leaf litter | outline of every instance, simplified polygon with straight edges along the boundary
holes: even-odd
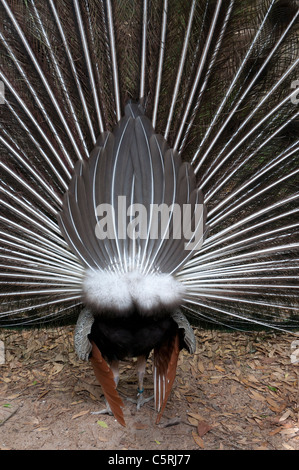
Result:
[[[266,450],[299,450],[299,361],[294,360],[294,335],[263,332],[246,333],[200,330],[196,330],[197,349],[193,357],[183,350],[179,359],[176,379],[172,393],[160,424],[155,426],[156,414],[151,401],[138,412],[133,404],[125,400],[125,410],[126,428],[121,427],[112,416],[104,415],[100,420],[90,412],[104,408],[103,396],[89,363],[78,360],[73,348],[73,327],[16,331],[1,329],[0,338],[5,343],[5,363],[0,366],[0,449],[150,449],[181,450],[239,449]],[[121,364],[119,390],[122,397],[136,398],[137,383],[135,369],[135,361],[126,361]],[[152,395],[153,386],[151,357],[148,362],[145,383],[145,393]]]

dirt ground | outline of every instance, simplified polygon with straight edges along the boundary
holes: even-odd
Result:
[[[73,327],[24,331],[1,330],[0,337],[5,346],[5,362],[0,367],[0,450],[53,450],[99,449],[120,450],[259,450],[299,450],[299,342],[292,334],[256,333],[232,333],[202,330],[196,331],[198,343],[196,355],[192,356],[183,351],[180,356],[175,384],[160,425],[155,425],[156,414],[151,400],[138,413],[134,404],[125,400],[126,427],[121,427],[112,416],[91,414],[104,406],[103,396],[95,378],[90,364],[78,360],[73,349]],[[122,396],[135,397],[137,385],[133,360],[122,363],[119,390]],[[149,359],[145,387],[147,396],[152,394],[152,365]]]

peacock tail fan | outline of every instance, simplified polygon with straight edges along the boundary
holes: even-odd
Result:
[[[143,305],[159,291],[159,299],[167,305],[166,290],[194,324],[244,329],[257,327],[295,330],[299,325],[298,279],[299,83],[298,2],[294,0],[174,0],[112,1],[0,0],[0,59],[1,235],[1,301],[0,320],[2,326],[27,326],[72,320],[78,316],[91,288],[98,285],[101,299],[108,293],[107,307],[111,307],[121,281],[131,285],[152,276]],[[154,221],[148,213],[146,235],[133,240],[126,234],[121,238],[115,224],[119,217],[117,210],[112,217],[113,237],[102,239],[94,232],[99,220],[97,206],[109,202],[115,209],[118,196],[127,196],[125,211],[132,202],[149,207],[153,204],[191,205],[193,223],[196,203],[201,205],[202,234],[193,250],[186,249],[186,240],[166,236],[166,231],[158,230],[156,239],[149,238]],[[167,235],[175,234],[174,211],[169,211]],[[138,300],[143,294],[134,290],[129,294]]]

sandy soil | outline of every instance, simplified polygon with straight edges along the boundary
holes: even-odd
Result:
[[[299,450],[299,411],[298,390],[299,362],[291,361],[290,355],[296,353],[295,337],[287,334],[259,333],[231,333],[200,330],[196,332],[198,343],[196,355],[191,356],[183,352],[180,356],[175,384],[163,417],[159,425],[155,425],[156,412],[151,401],[137,412],[134,404],[127,401],[125,411],[126,427],[121,427],[112,416],[91,414],[104,406],[103,396],[95,378],[90,364],[78,360],[73,349],[73,327],[52,329],[21,331],[1,330],[0,338],[5,343],[5,363],[0,366],[0,449],[45,449],[174,450],[222,450],[233,449],[256,450]],[[130,397],[135,397],[137,385],[133,361],[122,363],[119,389],[121,394]],[[147,396],[152,393],[152,365],[150,359],[145,383]]]

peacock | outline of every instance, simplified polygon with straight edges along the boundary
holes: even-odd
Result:
[[[79,358],[90,362],[104,393],[107,411],[124,426],[123,402],[117,390],[119,360],[137,356],[137,409],[146,402],[143,384],[146,360],[153,351],[154,396],[158,424],[174,384],[178,355],[183,348],[194,355],[196,344],[193,326],[240,329],[267,328],[296,332],[299,325],[298,281],[299,43],[299,3],[294,0],[22,0],[1,0],[0,42],[1,250],[1,324],[2,328],[74,323],[74,345]]]

